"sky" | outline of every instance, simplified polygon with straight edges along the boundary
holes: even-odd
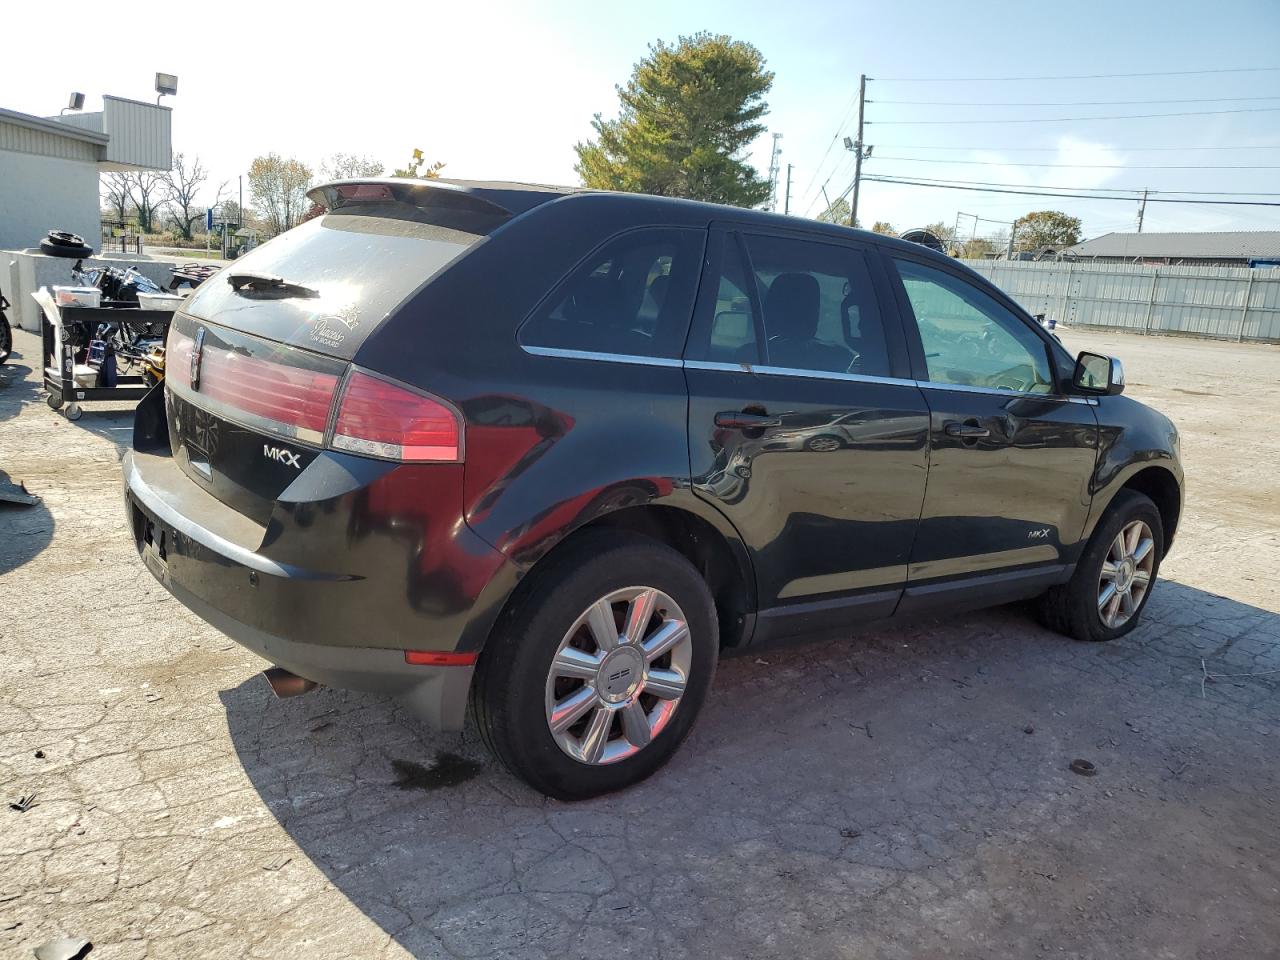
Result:
[[[853,158],[840,141],[854,133],[858,75],[868,75],[865,142],[874,147],[864,175],[1027,186],[1273,194],[1236,198],[1280,202],[1280,70],[1090,79],[1025,78],[1280,68],[1280,0],[1145,3],[999,4],[913,2],[614,2],[571,0],[368,7],[349,3],[225,2],[189,15],[166,3],[136,0],[101,19],[101,3],[12,3],[0,71],[0,106],[38,115],[56,115],[73,89],[87,93],[86,110],[100,109],[102,93],[151,101],[155,71],[178,74],[180,92],[172,98],[174,149],[199,156],[212,173],[207,203],[220,180],[236,181],[256,155],[274,151],[317,167],[333,152],[372,155],[391,168],[405,163],[415,146],[445,165],[445,176],[575,184],[573,144],[590,137],[593,114],[616,115],[616,91],[652,41],[708,30],[755,44],[776,76],[769,97],[768,132],[753,145],[748,159],[765,173],[774,132],[781,133],[782,165],[792,164],[792,214],[814,215],[851,185]],[[866,181],[861,187],[860,221],[886,220],[900,229],[940,221],[987,236],[1029,209],[1059,209],[1083,219],[1085,236],[1135,228],[1136,202],[1032,197]],[[1150,202],[1144,230],[1280,229],[1280,208]],[[1077,118],[1190,112],[1200,115],[1106,120]]]

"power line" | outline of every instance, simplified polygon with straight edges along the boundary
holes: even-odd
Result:
[[[1123,146],[1101,145],[1111,150],[1129,152],[1168,152],[1238,150],[1280,150],[1280,143],[1267,145],[1193,146]],[[962,146],[918,145],[886,144],[880,149],[901,150],[976,151],[1023,152],[1060,152],[1062,147],[990,146]]]
[[[978,192],[1012,194],[1026,196],[1049,197],[1063,199],[1117,200],[1131,203],[1140,200],[1141,196],[1109,196],[1104,194],[1056,193],[1041,191],[1031,191],[951,184],[932,183],[880,176],[864,176],[864,180],[894,184]],[[1280,207],[1280,202],[1269,201],[1213,200],[1196,199],[1164,198],[1149,196],[1147,202],[1180,203],[1184,204],[1250,206],[1265,207]]]
[[[1273,170],[1280,169],[1280,165],[1142,165],[1120,164],[1068,164],[1046,163],[1009,163],[998,161],[959,160],[886,156],[880,156],[876,159],[908,162],[953,165],[1006,166],[1014,165],[1023,167],[1087,169],[1136,169],[1159,170]]]
[[[933,178],[911,175],[907,175],[910,179],[922,181],[932,184],[974,184],[1001,187],[1012,187],[1066,191],[1084,190],[1098,192],[1124,194],[1141,194],[1145,188],[1117,188],[1095,187],[1082,188],[1036,184],[1012,184],[1003,182],[962,180],[951,178]],[[1275,196],[1280,197],[1280,193],[1241,191],[1232,192],[1222,191],[1163,190],[1161,191],[1148,191],[1153,195],[1158,193],[1194,196]],[[901,176],[894,174],[883,174],[892,177]]]
[[[972,125],[1046,123],[1159,118],[1233,114],[1280,111],[1280,107],[1261,107],[1221,110],[1176,112],[1130,115],[1113,115],[1073,117],[981,119],[947,120],[922,120],[866,121],[867,124],[890,125],[955,125],[959,124]]]
[[[1267,101],[1280,99],[1280,96],[1248,96],[1242,97],[1172,99],[1104,100],[1084,101],[935,101],[903,100],[868,100],[867,103],[922,106],[1004,107],[1081,106],[1112,106],[1125,105],[1210,103]]]
[[[1224,68],[1197,70],[1106,74],[1012,77],[880,77],[867,79],[885,82],[995,82],[1112,79],[1152,77],[1265,72],[1280,72],[1280,66],[1264,66],[1266,67]]]
[[[801,195],[807,197],[817,180],[826,161],[852,116],[858,101],[858,94],[856,90],[851,96],[836,130],[826,150],[816,166],[810,180],[805,187]],[[829,183],[829,179],[823,186]]]

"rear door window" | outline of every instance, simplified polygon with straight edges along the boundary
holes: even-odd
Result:
[[[560,284],[521,328],[518,341],[525,347],[642,357],[679,358],[688,329],[700,270],[705,239],[705,231],[677,228],[649,228],[624,233],[602,246]]]
[[[892,371],[884,323],[864,253],[852,247],[786,237],[751,234],[725,236],[720,261],[717,296],[704,350],[708,361],[759,364],[782,369],[889,377]]]

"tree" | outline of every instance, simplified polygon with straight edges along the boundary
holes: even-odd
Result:
[[[1073,245],[1081,241],[1081,220],[1059,211],[1045,210],[1031,212],[1017,219],[1013,226],[1016,247],[1021,250],[1038,249],[1047,246],[1061,247]]]
[[[298,224],[311,205],[305,194],[312,180],[312,171],[295,158],[285,159],[274,153],[253,159],[248,175],[250,194],[254,204],[272,234],[277,234],[290,229]]]
[[[384,164],[372,157],[340,152],[333,154],[320,164],[321,179],[330,180],[376,177],[382,176],[385,171]]]
[[[128,175],[131,185],[131,195],[137,214],[140,232],[145,233],[154,233],[156,215],[166,202],[164,195],[165,181],[165,174],[152,171],[138,171]]]
[[[155,171],[122,171],[105,174],[102,184],[103,194],[114,214],[123,222],[131,214],[136,218],[139,232],[150,233],[153,229],[156,212],[166,202],[163,193],[166,175]]]
[[[955,238],[955,231],[954,226],[939,221],[926,225],[923,229],[936,236],[943,242],[944,249],[949,249]]]
[[[982,259],[999,249],[993,241],[985,238],[974,238],[966,241],[960,241],[958,254],[961,258],[972,259]]]
[[[173,154],[172,169],[164,175],[167,202],[171,205],[169,213],[171,222],[183,239],[191,241],[193,224],[205,216],[204,209],[195,205],[196,194],[207,179],[208,174],[197,155],[189,166],[183,153]]]
[[[871,228],[873,233],[890,236],[897,236],[899,232],[892,224],[886,221],[876,221]]]
[[[103,175],[101,182],[101,193],[115,219],[123,222],[127,219],[131,206],[127,179],[123,172],[111,172]]]
[[[591,123],[598,139],[576,144],[577,170],[585,186],[680,197],[752,207],[762,204],[770,197],[770,184],[743,158],[747,147],[766,130],[760,120],[769,112],[765,96],[772,86],[774,74],[764,69],[764,57],[753,45],[702,31],[670,45],[660,40],[649,47],[649,55],[637,63],[626,87],[616,87],[621,106],[617,120],[604,120],[598,113]]]
[[[833,201],[819,214],[817,219],[822,222],[844,225],[848,225],[851,213],[851,205],[847,199],[840,197]]]
[[[445,164],[439,161],[433,162],[423,169],[424,155],[422,150],[414,147],[409,164],[404,168],[397,168],[391,176],[399,178],[434,179],[438,179]]]

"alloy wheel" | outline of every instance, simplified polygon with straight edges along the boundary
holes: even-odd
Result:
[[[1150,588],[1155,561],[1154,538],[1148,525],[1140,520],[1134,520],[1124,526],[1114,539],[1103,561],[1099,577],[1097,603],[1100,618],[1104,626],[1110,629],[1121,627],[1133,617]]]
[[[564,753],[585,764],[596,765],[612,763],[638,753],[663,731],[676,712],[688,682],[693,646],[685,615],[671,597],[654,587],[638,586],[620,589],[600,598],[579,616],[562,639],[550,666],[545,687],[546,720],[556,742]]]

